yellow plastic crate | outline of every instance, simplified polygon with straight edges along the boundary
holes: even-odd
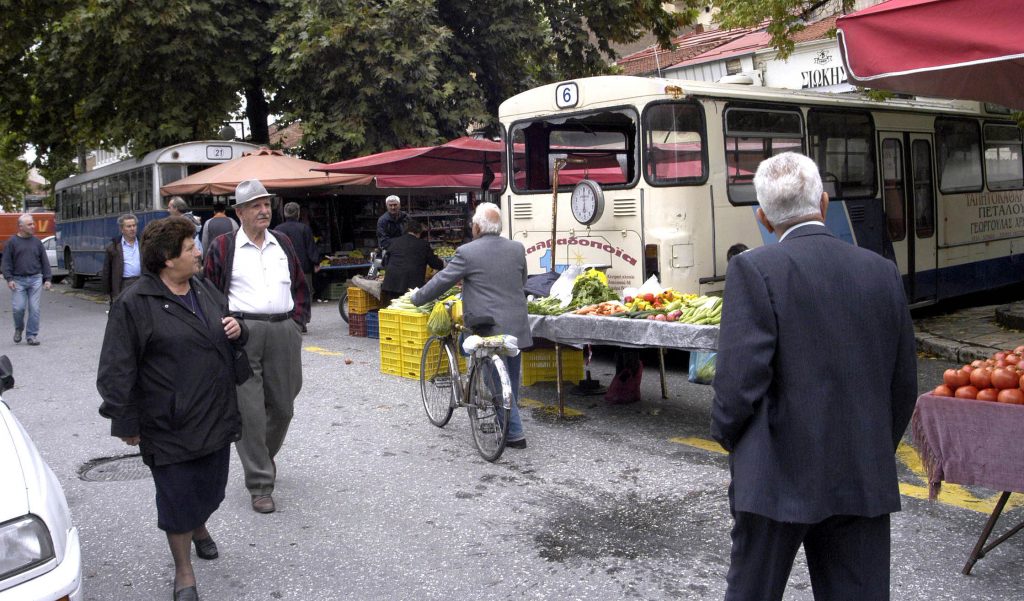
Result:
[[[537,382],[554,382],[557,378],[557,369],[555,349],[539,349],[522,353],[522,386],[529,386]],[[584,378],[584,363],[582,350],[570,349],[562,349],[562,380],[568,382],[577,383]]]
[[[400,329],[399,311],[387,309],[383,309],[378,312],[379,332],[380,338],[382,342],[386,340],[395,344],[400,344]]]
[[[400,344],[387,341],[382,338],[380,340],[380,355],[381,359],[380,364],[382,373],[393,375],[403,375],[402,353]]]
[[[363,290],[357,287],[348,287],[347,292],[348,292],[349,314],[364,314],[372,310],[376,310],[380,307],[379,300]]]
[[[403,345],[408,344],[412,346],[418,345],[422,348],[423,344],[429,339],[430,334],[427,328],[427,323],[429,315],[417,312],[412,312],[400,311],[399,315],[400,337]]]
[[[418,347],[410,346],[403,344],[401,348],[403,371],[402,376],[413,379],[419,379],[420,375],[420,364],[422,356],[422,345]],[[428,372],[427,377],[433,376],[438,370],[438,366],[447,371],[446,362],[439,362],[440,346],[434,346],[429,353],[427,362]],[[466,358],[460,355],[458,355],[457,360],[460,371],[465,372],[466,368]]]

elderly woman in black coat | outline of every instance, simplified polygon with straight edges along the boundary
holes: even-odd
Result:
[[[228,315],[227,300],[217,289],[195,276],[200,270],[200,252],[194,243],[195,226],[185,218],[171,217],[148,224],[141,245],[144,275],[115,301],[109,313],[96,383],[103,401],[99,413],[111,420],[111,434],[140,449],[143,461],[151,470],[155,486],[159,529],[165,530],[175,565],[174,600],[199,599],[191,559],[192,543],[201,559],[215,559],[219,554],[205,523],[224,498],[228,472],[230,444],[240,438],[241,424],[237,406],[234,345],[242,344],[247,334],[242,324]]]

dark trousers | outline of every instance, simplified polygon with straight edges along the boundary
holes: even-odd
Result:
[[[815,601],[884,601],[890,599],[890,514],[871,518],[856,516],[834,516],[816,524],[783,523],[752,513],[736,512],[732,536],[731,562],[727,578],[726,601],[777,601],[782,599],[796,554],[802,544],[805,550]]]

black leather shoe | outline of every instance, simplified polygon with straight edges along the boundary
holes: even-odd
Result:
[[[196,586],[190,586],[192,587],[187,587],[174,592],[173,597],[173,601],[199,601],[199,598]]]
[[[20,343],[22,339],[22,330],[18,329],[17,328],[14,332],[13,339],[14,343]]]
[[[526,438],[518,440],[512,441],[506,441],[506,447],[516,449],[523,449],[527,448],[527,443]]]
[[[218,558],[219,554],[216,544],[211,537],[202,540],[194,539],[193,540],[197,556],[205,560],[212,560]]]

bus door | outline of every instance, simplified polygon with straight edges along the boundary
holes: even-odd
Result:
[[[937,297],[937,251],[935,217],[935,193],[932,142],[931,134],[901,132],[879,132],[882,179],[882,199],[888,235],[887,240],[891,243],[892,255],[904,276],[904,284],[908,300],[913,304],[933,300]]]

